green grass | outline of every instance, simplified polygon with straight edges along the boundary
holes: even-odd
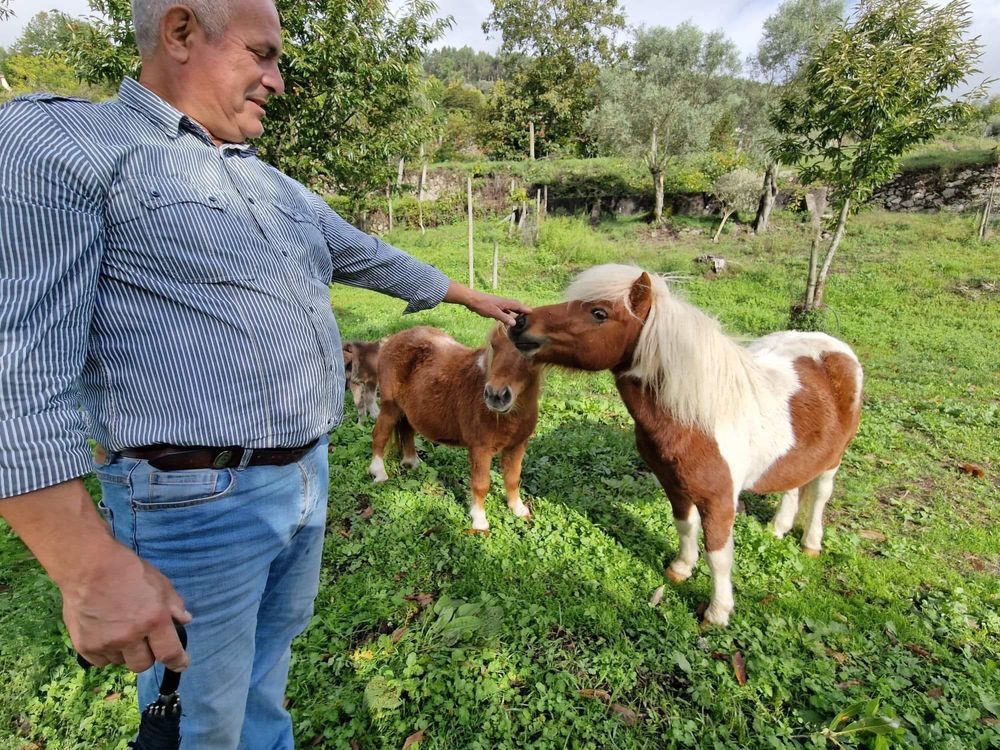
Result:
[[[996,164],[996,150],[1000,145],[998,139],[970,136],[955,136],[948,138],[942,138],[912,151],[902,159],[902,171],[919,171],[933,169],[958,169],[966,167]]]
[[[524,462],[524,495],[536,514],[528,524],[506,512],[498,473],[486,506],[493,529],[490,538],[467,535],[465,452],[422,443],[426,463],[409,474],[389,460],[390,481],[377,487],[368,480],[369,429],[353,425],[353,409],[332,436],[330,514],[322,583],[313,623],[294,650],[288,697],[302,747],[397,749],[412,732],[425,730],[424,748],[834,748],[822,731],[846,708],[875,728],[875,715],[896,716],[903,734],[881,738],[889,747],[990,748],[1000,744],[1000,526],[998,389],[1000,318],[998,246],[973,243],[972,217],[868,213],[852,219],[828,287],[825,329],[853,344],[867,369],[866,396],[861,428],[845,459],[829,509],[825,555],[816,561],[802,556],[793,537],[778,542],[765,530],[777,498],[751,496],[736,525],[736,609],[729,629],[699,631],[695,611],[709,598],[710,578],[703,562],[688,583],[669,587],[657,609],[647,604],[678,544],[667,502],[635,452],[629,420],[608,376],[549,372],[537,431]],[[804,278],[807,229],[790,216],[778,215],[776,232],[759,238],[731,230],[712,246],[711,222],[686,218],[676,239],[634,221],[607,222],[595,231],[578,219],[550,218],[536,248],[502,242],[501,292],[538,304],[553,302],[576,269],[611,260],[639,263],[650,270],[687,272],[686,295],[721,319],[732,334],[755,336],[783,327]],[[0,748],[117,748],[134,725],[132,680],[117,670],[80,672],[59,629],[59,599],[26,551],[9,535],[0,538],[0,700]],[[402,318],[403,302],[340,286],[330,294],[345,338],[373,338],[416,324],[438,325],[470,345],[482,340],[491,324],[449,306]],[[465,227],[457,226],[388,238],[462,281],[466,275]],[[719,278],[705,279],[692,259],[705,251],[726,256],[735,270]],[[487,231],[484,225],[477,258],[477,285],[489,279]],[[839,736],[844,747],[879,747],[875,733]],[[987,475],[980,479],[955,470],[961,461],[981,464]],[[732,662],[737,652],[746,660],[747,684],[737,683]],[[417,594],[434,597],[427,609],[405,597]]]

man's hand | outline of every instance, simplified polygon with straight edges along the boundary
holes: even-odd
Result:
[[[181,598],[162,574],[112,537],[80,480],[73,481],[0,501],[0,514],[28,546],[62,592],[64,621],[74,645],[82,656],[96,666],[123,664],[135,672],[144,671],[156,660],[175,671],[182,671],[190,662],[176,634],[173,620],[186,624],[192,620]]]
[[[526,314],[531,312],[531,308],[516,300],[504,298],[474,290],[456,282],[452,281],[444,298],[445,302],[461,304],[481,316],[493,318],[508,326],[515,325],[515,315],[522,313]]]

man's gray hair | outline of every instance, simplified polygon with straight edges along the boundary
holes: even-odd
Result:
[[[132,16],[136,39],[141,56],[145,58],[153,53],[158,43],[160,21],[167,8],[176,5],[184,5],[192,10],[209,39],[217,39],[222,36],[230,20],[232,0],[132,0]]]

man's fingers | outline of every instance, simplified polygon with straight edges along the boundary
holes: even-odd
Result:
[[[152,651],[146,641],[142,641],[132,644],[122,651],[122,655],[126,667],[131,671],[137,673],[143,672],[153,664],[154,658]]]
[[[189,656],[182,646],[172,622],[164,627],[160,627],[151,632],[147,639],[153,658],[175,672],[183,671],[189,664]]]

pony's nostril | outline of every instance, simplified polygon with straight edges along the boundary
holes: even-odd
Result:
[[[513,393],[510,387],[506,386],[499,394],[501,402],[506,405],[510,403],[513,397]]]
[[[521,333],[528,327],[528,320],[526,314],[518,314],[515,319],[515,324],[511,327],[510,332],[516,335]]]

